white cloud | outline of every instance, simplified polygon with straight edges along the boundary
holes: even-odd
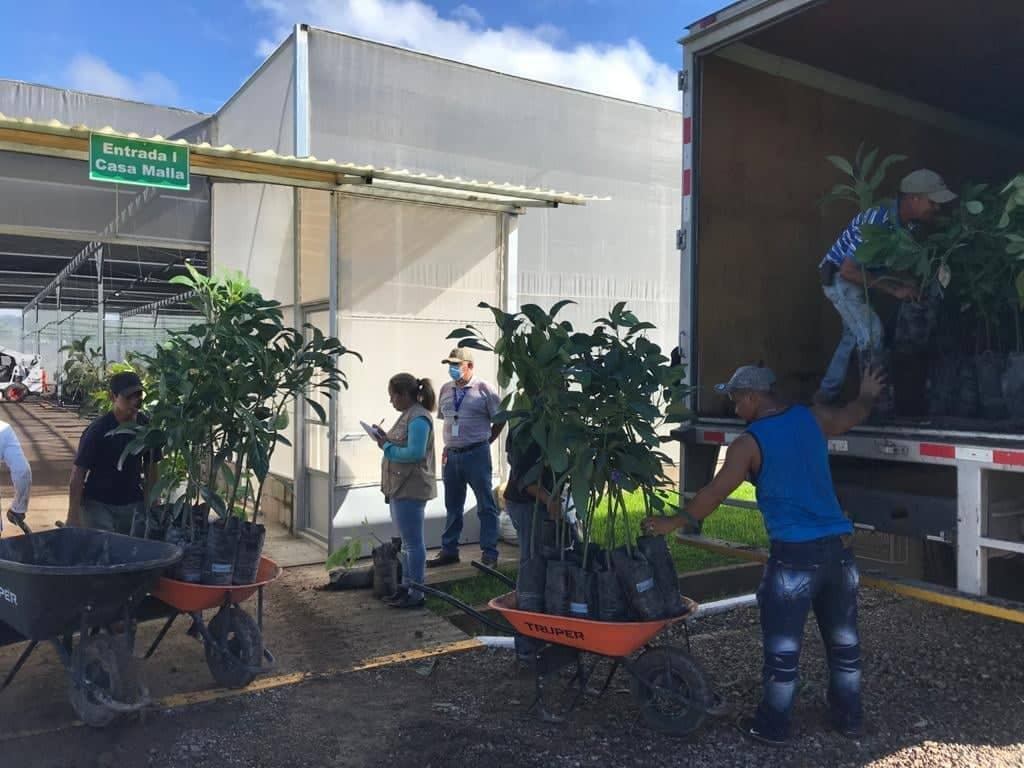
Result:
[[[672,109],[679,109],[675,70],[654,59],[642,44],[632,38],[618,45],[580,43],[573,46],[559,47],[560,31],[548,25],[530,29],[511,26],[499,28],[485,27],[479,11],[467,5],[459,6],[451,18],[442,17],[437,10],[421,0],[252,0],[254,6],[267,12],[278,26],[276,33],[278,41],[284,39],[297,21],[400,46],[511,74]],[[265,56],[277,47],[277,43],[264,39],[259,46],[260,55]]]
[[[103,95],[165,105],[177,105],[180,101],[180,92],[175,83],[165,76],[155,71],[145,71],[134,78],[116,71],[104,60],[91,54],[83,53],[75,56],[65,69],[65,80],[71,89]]]
[[[453,18],[462,20],[473,26],[483,26],[485,22],[483,15],[475,8],[469,5],[463,4],[455,8],[452,12]]]

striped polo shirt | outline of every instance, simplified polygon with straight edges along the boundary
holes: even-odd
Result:
[[[851,258],[856,263],[856,252],[863,242],[862,228],[864,224],[899,226],[898,217],[892,204],[882,204],[868,209],[858,214],[841,233],[820,264],[821,267],[828,261],[833,263],[837,267],[841,267],[846,259]]]

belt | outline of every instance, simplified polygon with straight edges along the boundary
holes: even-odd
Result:
[[[453,453],[458,454],[468,452],[487,445],[486,441],[478,442],[470,445],[458,447],[446,447],[445,450],[449,453]]]
[[[849,548],[853,542],[853,534],[840,534],[799,542],[790,542],[780,541],[770,542],[770,555],[781,555],[811,551],[824,551],[838,544],[841,548]]]
[[[822,287],[830,287],[835,284],[836,275],[839,271],[839,267],[833,262],[829,260],[825,260],[818,268]]]

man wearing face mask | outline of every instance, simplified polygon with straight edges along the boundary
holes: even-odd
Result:
[[[472,352],[465,348],[456,348],[441,362],[448,367],[450,380],[442,386],[438,398],[438,415],[443,424],[442,477],[445,491],[446,527],[442,537],[442,550],[426,564],[430,568],[459,562],[459,543],[463,527],[464,510],[468,487],[472,489],[477,503],[477,512],[480,523],[480,544],[483,564],[494,567],[498,558],[497,544],[499,529],[498,511],[492,490],[492,465],[490,445],[500,433],[504,425],[492,423],[501,406],[498,394],[488,383],[474,376]]]

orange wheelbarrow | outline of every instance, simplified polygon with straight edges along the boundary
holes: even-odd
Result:
[[[264,646],[262,634],[264,588],[280,576],[281,568],[265,555],[260,562],[255,582],[245,585],[215,586],[183,582],[162,576],[150,595],[159,603],[154,614],[169,617],[145,655],[148,660],[156,651],[179,615],[186,614],[193,620],[187,633],[204,645],[206,662],[214,679],[222,686],[228,688],[242,688],[250,684],[258,674],[268,671],[275,664],[273,654]],[[257,616],[255,620],[238,605],[255,594],[257,595]],[[204,620],[203,611],[220,608],[208,625]]]
[[[668,645],[656,646],[649,644],[665,627],[683,621],[696,611],[699,604],[683,596],[685,611],[680,615],[654,621],[628,622],[606,622],[518,610],[514,591],[492,599],[488,606],[502,615],[508,624],[499,623],[443,591],[426,585],[412,584],[414,588],[443,600],[497,631],[540,641],[532,660],[536,695],[530,709],[537,709],[542,721],[559,722],[564,718],[548,710],[545,693],[551,676],[564,668],[575,666],[575,673],[568,685],[579,687],[565,712],[573,711],[582,701],[601,659],[611,660],[611,669],[596,696],[603,696],[619,669],[624,668],[631,677],[631,692],[647,725],[666,735],[689,736],[700,728],[708,715],[716,716],[722,713],[722,705],[703,670],[689,653],[689,637],[687,632],[687,650]],[[474,561],[473,566],[514,588],[516,584],[505,575]],[[598,657],[588,664],[587,655]]]

